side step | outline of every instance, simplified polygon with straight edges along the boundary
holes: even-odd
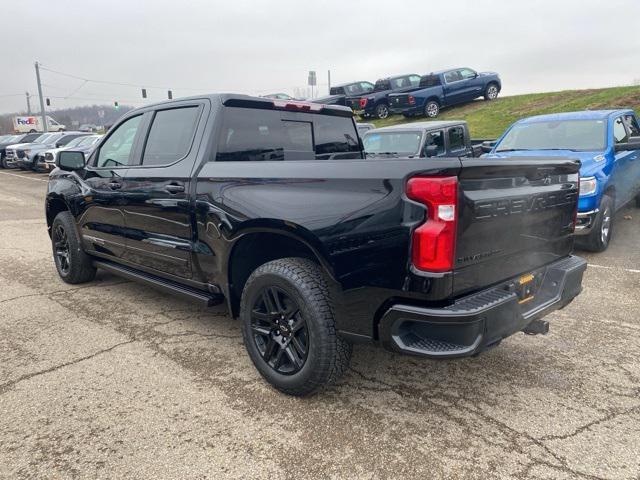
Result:
[[[208,307],[220,304],[224,301],[224,296],[210,293],[187,286],[150,274],[143,272],[124,266],[104,261],[94,261],[94,266],[114,274],[134,281],[143,283],[165,292],[183,297],[201,304]]]

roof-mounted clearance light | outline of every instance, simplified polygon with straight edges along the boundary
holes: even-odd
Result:
[[[307,102],[296,101],[282,100],[273,100],[273,104],[275,108],[287,110],[298,111],[303,111],[320,112],[326,105]]]

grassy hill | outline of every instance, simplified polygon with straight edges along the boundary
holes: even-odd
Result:
[[[582,90],[574,90],[503,97],[491,102],[480,100],[461,106],[443,110],[437,119],[444,120],[467,120],[473,138],[496,138],[511,124],[518,119],[534,115],[569,111],[620,108],[633,108],[640,114],[640,86]],[[394,115],[387,119],[371,121],[378,127],[414,121],[424,121],[425,117],[418,117],[407,119],[400,115]]]

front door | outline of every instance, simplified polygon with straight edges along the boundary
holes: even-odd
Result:
[[[122,258],[126,247],[126,232],[121,189],[122,183],[130,164],[135,157],[136,146],[139,142],[142,119],[142,115],[137,115],[126,120],[113,130],[88,160],[84,175],[83,182],[88,191],[84,193],[83,212],[78,221],[85,250],[110,257]]]
[[[616,203],[617,207],[623,205],[635,196],[637,179],[634,170],[639,153],[637,150],[629,151],[614,152],[615,158],[614,177],[614,183],[616,186]],[[613,120],[613,140],[615,144],[628,143],[630,135],[624,120],[624,116],[619,116]]]
[[[127,247],[124,259],[145,269],[183,278],[192,278],[192,256],[195,245],[193,237],[191,190],[191,176],[199,146],[194,144],[195,134],[205,109],[206,103],[175,103],[169,108],[149,112],[149,127],[139,161],[127,171],[122,188],[125,222],[127,229]]]

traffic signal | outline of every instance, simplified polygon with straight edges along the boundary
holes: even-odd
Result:
[[[172,99],[173,98],[172,91],[170,90],[168,90],[168,99]]]
[[[49,106],[51,105],[50,100],[49,98],[46,98],[46,105]]]
[[[114,103],[114,107],[115,109],[119,109],[119,105],[118,101],[115,101]]]
[[[147,91],[144,87],[142,90],[142,98],[146,99],[147,97]]]

